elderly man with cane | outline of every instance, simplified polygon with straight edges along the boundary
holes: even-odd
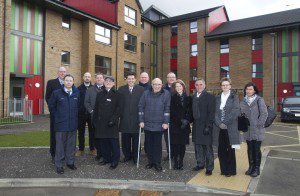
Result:
[[[162,151],[162,136],[164,131],[168,130],[169,126],[170,112],[170,103],[171,97],[170,93],[162,88],[162,82],[159,78],[155,78],[152,82],[152,87],[150,90],[146,90],[143,94],[140,100],[139,105],[139,116],[140,128],[144,128],[145,132],[145,138],[147,146],[147,151],[148,163],[146,166],[147,169],[155,168],[155,170],[159,172],[162,171],[161,163]]]

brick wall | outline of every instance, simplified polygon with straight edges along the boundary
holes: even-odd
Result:
[[[215,89],[219,88],[220,74],[220,41],[218,40],[214,40],[212,41],[207,41],[207,49],[206,76],[206,85],[208,89]]]
[[[162,28],[162,43],[161,48],[162,46],[162,52],[160,55],[162,54],[163,55],[158,58],[162,58],[162,69],[159,75],[157,75],[163,79],[166,78],[167,75],[170,71],[170,62],[171,56],[170,39],[171,35],[170,26],[165,26],[163,27]]]
[[[189,22],[183,22],[178,24],[178,38],[177,57],[178,66],[177,71],[177,78],[182,79],[185,83],[188,90],[189,88],[189,81],[190,71],[189,67],[190,51],[190,47],[189,36],[190,32],[189,27]]]
[[[141,67],[145,67],[144,68],[147,73],[150,73],[150,67],[151,59],[150,61],[151,56],[150,52],[151,46],[151,24],[146,21],[144,21],[144,29],[141,29],[141,42],[144,43],[144,51],[145,52],[141,53]]]
[[[198,77],[206,78],[205,77],[205,54],[205,41],[204,37],[207,31],[206,28],[206,22],[204,22],[208,19],[204,18],[200,18],[202,19],[198,19],[197,23],[198,23],[197,41],[198,47],[198,67],[197,65],[198,71]]]

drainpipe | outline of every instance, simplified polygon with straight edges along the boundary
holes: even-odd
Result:
[[[2,58],[3,56],[2,61],[2,90],[3,88],[2,93],[2,100],[3,98],[2,107],[2,113],[4,116],[4,109],[5,103],[4,105],[4,100],[5,92],[4,94],[5,84],[5,47],[6,41],[5,43],[6,29],[6,0],[4,0],[3,15],[3,36],[2,45],[3,49]]]
[[[116,32],[116,74],[115,81],[116,79],[115,85],[116,83],[115,87],[116,85],[116,90],[118,86],[118,77],[117,79],[118,75],[117,73],[118,69],[118,29]]]
[[[275,107],[275,105],[277,101],[276,102],[275,84],[276,84],[275,81],[275,43],[276,33],[274,32],[272,33],[270,33],[270,34],[272,38],[272,78],[273,94],[273,99],[272,104],[274,109]]]
[[[207,60],[206,61],[207,56],[207,48],[206,50],[207,45],[206,40],[203,36],[204,40],[204,48],[205,52],[204,63],[204,77],[205,83],[207,80],[206,81],[206,76],[207,74],[206,75],[207,69],[206,71],[207,65],[206,66]],[[208,18],[205,18],[204,23],[205,21],[204,36],[206,35],[207,22]]]

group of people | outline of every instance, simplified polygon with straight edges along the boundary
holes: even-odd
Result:
[[[138,159],[140,130],[144,130],[145,136],[144,149],[148,159],[147,169],[153,168],[158,172],[162,171],[162,137],[164,137],[169,156],[163,159],[172,159],[174,170],[182,170],[186,148],[190,141],[189,136],[191,132],[195,150],[196,166],[192,168],[195,172],[205,168],[207,176],[211,175],[214,168],[214,162],[213,145],[218,147],[218,156],[220,164],[221,174],[228,177],[236,175],[236,168],[235,149],[239,149],[241,141],[238,126],[238,117],[243,113],[249,120],[248,131],[244,133],[244,138],[247,142],[249,167],[245,174],[254,177],[260,175],[261,145],[265,135],[264,123],[268,115],[266,106],[255,84],[251,82],[244,87],[244,98],[240,101],[238,95],[231,88],[231,80],[223,77],[220,82],[221,93],[215,96],[206,91],[206,85],[204,79],[196,79],[195,84],[195,92],[189,96],[184,82],[176,77],[172,72],[167,75],[167,82],[164,86],[161,79],[155,77],[149,85],[149,75],[145,72],[141,73],[139,83],[136,85],[136,76],[132,73],[126,74],[126,84],[116,89],[113,76],[105,76],[100,73],[95,75],[95,85],[91,84],[91,74],[87,72],[83,77],[84,81],[77,89],[74,85],[74,77],[66,73],[65,67],[60,67],[57,79],[49,80],[47,84],[46,99],[50,113],[50,152],[58,174],[64,173],[64,161],[69,169],[75,170],[75,155],[80,156],[84,154],[85,127],[88,123],[90,152],[101,165],[110,164],[109,169],[114,169],[118,166],[120,159],[120,150],[119,133],[121,133],[122,152],[124,156],[122,162],[132,161],[135,165]],[[77,129],[79,144],[78,150],[76,153],[76,139]]]

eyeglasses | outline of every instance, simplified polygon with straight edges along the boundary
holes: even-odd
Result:
[[[223,87],[227,87],[232,85],[230,84],[226,84],[224,85],[220,85]]]

